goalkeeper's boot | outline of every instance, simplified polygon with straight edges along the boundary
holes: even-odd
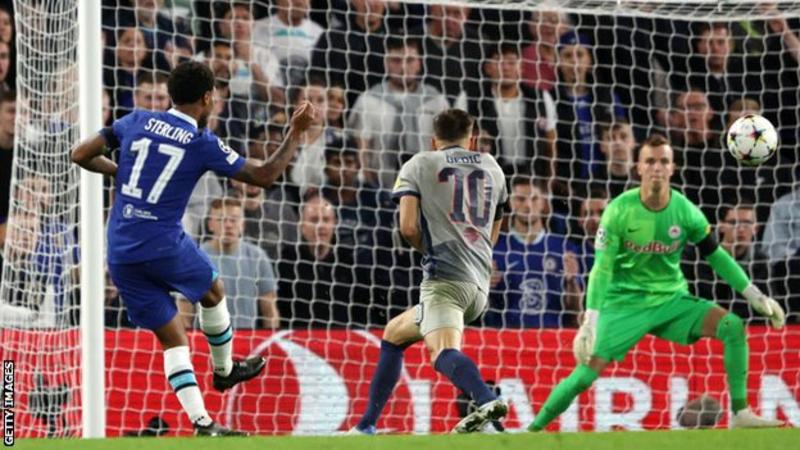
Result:
[[[363,429],[362,429],[357,426],[352,427],[349,431],[346,432],[346,435],[377,435],[377,427],[371,425]]]
[[[266,361],[263,357],[255,356],[242,361],[234,361],[231,372],[226,377],[214,372],[213,379],[213,387],[217,390],[222,392],[232,387],[237,384],[251,379],[258,375],[265,367]]]
[[[497,399],[483,405],[462,419],[451,432],[456,434],[467,433],[471,433],[481,431],[487,423],[500,420],[505,417],[508,412],[508,406],[503,400]]]
[[[193,424],[196,436],[222,437],[231,436],[248,436],[249,433],[233,430],[223,427],[216,422],[212,422],[207,425],[201,425],[198,423]]]
[[[773,428],[785,425],[782,421],[763,418],[753,413],[748,407],[732,415],[731,420],[731,428]]]

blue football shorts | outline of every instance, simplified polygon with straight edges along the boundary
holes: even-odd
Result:
[[[109,264],[109,272],[114,283],[126,308],[131,322],[140,327],[154,330],[170,322],[177,313],[177,307],[171,292],[179,292],[194,304],[199,301],[210,288],[218,274],[213,264],[205,253],[191,240],[187,239],[176,255],[137,263],[125,264]]]

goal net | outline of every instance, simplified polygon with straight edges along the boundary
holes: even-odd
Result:
[[[417,2],[285,0],[263,1],[103,0],[103,106],[106,126],[136,108],[165,110],[170,107],[165,75],[181,60],[205,61],[217,76],[217,104],[207,125],[236,151],[251,158],[266,159],[279,145],[294,107],[307,99],[320,111],[292,165],[270,189],[253,188],[208,173],[193,192],[182,225],[210,256],[224,282],[235,333],[234,356],[264,355],[269,363],[263,376],[220,395],[211,389],[210,355],[192,304],[174,294],[189,332],[194,365],[209,413],[224,425],[260,434],[332,434],[350,429],[366,409],[370,379],[376,367],[382,331],[388,320],[418,302],[423,259],[399,237],[391,191],[400,166],[416,153],[430,149],[433,115],[450,106],[468,110],[476,119],[475,150],[494,155],[506,173],[511,202],[495,252],[488,308],[483,318],[464,329],[464,350],[512,407],[504,428],[524,431],[554,386],[575,367],[571,344],[582,310],[599,218],[609,200],[637,184],[636,147],[656,132],[669,138],[678,164],[671,183],[704,211],[720,241],[760,287],[786,308],[790,325],[772,332],[690,247],[684,257],[684,271],[693,294],[713,300],[746,320],[750,350],[749,401],[757,412],[799,425],[800,269],[798,129],[800,112],[800,2],[637,1],[423,1]],[[16,362],[18,436],[80,436],[80,378],[78,263],[78,170],[68,158],[77,138],[77,1],[15,0],[13,13],[16,80],[16,121],[9,198],[0,293],[0,357]],[[721,344],[707,339],[685,347],[648,336],[612,367],[549,428],[562,431],[679,428],[678,411],[690,401],[706,394],[728,406]],[[191,433],[191,425],[166,381],[160,347],[151,332],[133,325],[114,286],[107,280],[105,342],[107,435]],[[422,343],[406,351],[401,379],[377,426],[382,431],[404,433],[449,432],[470,403],[432,368]],[[781,138],[777,155],[759,167],[740,166],[725,149],[727,124],[746,114],[762,114],[774,124]],[[106,212],[115,196],[112,181],[106,181]]]
[[[2,44],[16,59],[16,97],[10,97],[3,88],[3,130],[13,138],[13,148],[2,148],[3,153],[13,154],[13,166],[2,172],[11,177],[2,180],[9,207],[3,214],[5,236],[2,257],[2,283],[0,287],[0,351],[3,361],[13,361],[15,365],[17,404],[17,433],[32,436],[75,436],[80,424],[80,352],[76,327],[80,305],[77,240],[79,172],[69,159],[69,149],[78,140],[77,32],[77,10],[73,2],[35,1],[14,4],[12,42]],[[11,166],[12,157],[2,159]]]

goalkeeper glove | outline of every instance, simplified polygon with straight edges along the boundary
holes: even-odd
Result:
[[[583,321],[573,341],[573,351],[577,364],[588,364],[593,352],[596,335],[596,328],[599,315],[599,311],[594,309],[588,309],[584,314]]]
[[[754,310],[764,317],[768,318],[771,326],[777,330],[781,329],[785,323],[785,313],[778,302],[762,293],[754,284],[750,284],[742,293]]]

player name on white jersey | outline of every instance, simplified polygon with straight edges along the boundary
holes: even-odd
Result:
[[[187,145],[194,137],[193,133],[187,130],[177,127],[171,125],[158,119],[150,118],[147,123],[144,129],[158,135]]]
[[[469,155],[448,155],[446,158],[446,162],[449,164],[481,164],[481,154],[471,154]]]

